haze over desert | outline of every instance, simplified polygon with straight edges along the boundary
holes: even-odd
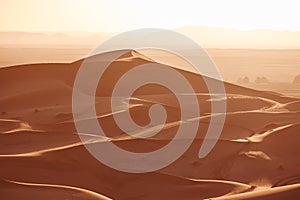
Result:
[[[47,0],[43,2],[32,0],[22,1],[3,1],[0,33],[0,199],[9,200],[55,199],[136,200],[198,200],[202,199],[229,200],[270,200],[297,199],[300,195],[300,134],[300,36],[299,15],[296,1],[261,2],[257,1],[195,1],[178,2],[108,1],[95,1]],[[142,48],[137,48],[139,42],[146,45]]]

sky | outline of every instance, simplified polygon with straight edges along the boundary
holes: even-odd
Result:
[[[172,29],[187,26],[203,26],[232,28],[242,30],[265,29],[295,31],[300,31],[300,14],[299,9],[300,5],[297,0],[225,0],[193,0],[176,1],[164,0],[153,0],[149,1],[141,0],[55,0],[0,0],[0,31],[26,31],[30,32],[43,31],[51,31],[56,32],[69,31],[92,32],[118,32],[141,28],[161,28]]]

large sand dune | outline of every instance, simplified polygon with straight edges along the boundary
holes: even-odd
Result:
[[[103,165],[88,152],[82,143],[75,129],[72,112],[72,90],[77,71],[84,60],[80,60],[69,64],[36,64],[13,66],[0,69],[0,174],[0,199],[173,199],[295,199],[300,196],[300,160],[298,154],[300,150],[300,99],[282,96],[275,93],[258,91],[231,84],[225,83],[227,95],[227,109],[225,125],[220,138],[212,152],[202,160],[197,157],[211,117],[211,98],[201,76],[181,69],[176,69],[190,81],[196,93],[201,113],[200,120],[200,128],[192,145],[176,162],[158,171],[144,174],[132,174],[120,172]],[[134,51],[124,49],[124,54],[110,65],[96,93],[96,107],[98,121],[115,144],[127,150],[138,152],[144,152],[158,149],[168,143],[174,136],[179,125],[180,106],[174,95],[166,88],[156,85],[149,85],[138,89],[130,100],[130,109],[132,116],[139,125],[148,124],[147,109],[156,102],[164,105],[168,115],[166,124],[160,133],[148,139],[135,139],[119,129],[113,119],[113,115],[121,114],[124,110],[113,112],[110,108],[110,96],[115,83],[125,72],[138,65],[155,62]],[[92,140],[87,145],[95,145],[102,141]],[[107,56],[105,53],[97,56]]]

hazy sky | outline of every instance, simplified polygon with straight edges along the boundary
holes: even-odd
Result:
[[[153,27],[158,28],[175,28],[184,26],[195,25],[224,27],[240,29],[263,29],[286,30],[295,30],[300,31],[300,14],[299,9],[300,5],[297,0],[242,0],[205,0],[207,1],[195,0],[193,1],[187,0],[182,1],[154,0],[149,1],[137,0],[45,0],[0,0],[0,30],[27,31],[98,31],[102,32],[123,31],[132,29]]]

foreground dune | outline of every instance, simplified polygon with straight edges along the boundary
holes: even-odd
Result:
[[[227,109],[225,125],[219,141],[211,153],[202,160],[197,157],[211,117],[211,98],[201,76],[187,71],[176,69],[190,81],[197,95],[200,109],[200,128],[193,143],[180,159],[159,171],[143,174],[132,174],[120,172],[110,168],[95,159],[86,149],[77,134],[73,120],[72,109],[72,90],[76,74],[83,60],[68,64],[36,64],[13,66],[0,69],[0,138],[0,196],[4,199],[32,199],[36,198],[49,199],[241,199],[294,199],[300,195],[300,177],[299,172],[300,160],[298,159],[300,135],[300,99],[282,96],[274,93],[257,91],[226,83],[227,100]],[[138,124],[143,125],[148,123],[147,111],[152,104],[157,103],[164,105],[168,115],[167,122],[162,131],[150,139],[137,139],[126,134],[116,126],[112,116],[124,113],[123,107],[114,112],[110,109],[110,96],[115,83],[125,72],[138,65],[155,62],[134,51],[124,49],[123,56],[113,62],[107,71],[100,89],[96,93],[96,102],[97,118],[113,142],[124,149],[136,152],[144,152],[157,149],[168,143],[174,136],[179,125],[178,118],[180,107],[174,95],[164,88],[156,85],[145,86],[137,91],[130,100],[130,109],[132,116]],[[104,141],[92,140],[87,145],[95,145]],[[107,56],[105,53],[97,56]]]

